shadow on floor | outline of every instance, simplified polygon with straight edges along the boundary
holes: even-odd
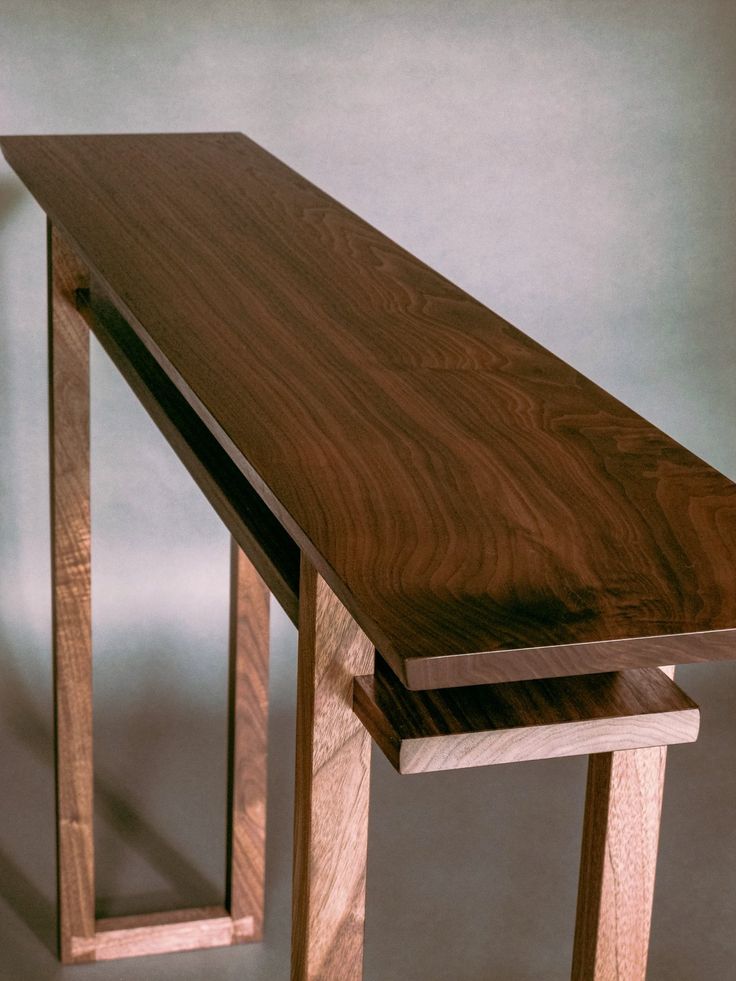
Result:
[[[113,777],[97,766],[94,781],[96,823],[104,824],[109,840],[113,839],[116,856],[107,855],[107,860],[123,861],[132,853],[166,883],[167,889],[126,896],[124,903],[139,913],[163,908],[196,906],[209,902],[220,890],[196,865],[139,811]],[[0,642],[0,718],[8,737],[2,743],[12,752],[13,743],[28,750],[40,769],[43,799],[24,799],[12,829],[21,829],[29,814],[45,826],[32,845],[35,859],[44,851],[44,864],[54,864],[53,793],[53,754],[52,706],[41,706],[37,690],[32,693],[7,642]],[[54,952],[56,947],[55,902],[48,896],[54,889],[44,891],[34,885],[17,847],[11,849],[12,857],[0,847],[0,894],[25,922],[46,948]],[[98,902],[97,916],[117,915],[119,900],[102,897]],[[185,711],[170,703],[163,707],[164,714],[176,720],[171,727],[175,731]],[[207,728],[210,720],[205,718],[192,723],[197,728]],[[158,698],[157,712],[163,711]],[[137,728],[134,718],[131,728]]]

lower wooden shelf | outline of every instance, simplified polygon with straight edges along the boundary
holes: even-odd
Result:
[[[394,767],[401,773],[415,773],[693,742],[699,731],[699,708],[673,681],[657,668],[643,668],[610,673],[410,692],[377,655],[375,675],[354,678],[353,709]]]

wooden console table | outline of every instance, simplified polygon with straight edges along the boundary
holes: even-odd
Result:
[[[666,745],[696,738],[698,710],[659,666],[736,657],[736,486],[628,408],[433,271],[241,134],[5,137],[3,153],[49,217],[50,382],[60,936],[61,958],[71,962],[255,940],[262,930],[268,589],[299,626],[293,979],[353,981],[361,976],[371,737],[402,773],[591,753],[573,977],[635,981],[645,973]],[[88,331],[92,329],[233,534],[229,874],[224,906],[107,920],[95,920],[92,832]]]

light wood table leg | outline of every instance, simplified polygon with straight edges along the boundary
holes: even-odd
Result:
[[[591,755],[589,762],[572,975],[573,981],[644,981],[646,974],[667,749],[663,746],[644,749]],[[666,667],[666,671],[672,678],[675,669]]]
[[[59,936],[60,957],[65,962],[94,959],[95,916],[94,907],[92,716],[92,665],[90,583],[89,340],[88,329],[74,306],[75,289],[85,284],[85,271],[50,224],[48,228],[49,291],[49,382],[52,574],[52,599],[56,776]]]
[[[292,981],[359,981],[362,975],[371,738],[352,710],[353,676],[373,672],[374,651],[371,644],[311,564],[302,557],[300,586],[293,913],[292,958]]]
[[[57,859],[59,950],[63,963],[76,963],[233,944],[257,939],[262,935],[264,883],[269,592],[251,562],[233,541],[231,555],[231,625],[230,640],[228,813],[226,898],[224,905],[95,920],[93,801],[89,405],[89,329],[84,313],[77,308],[77,291],[89,289],[88,272],[59,232],[48,224],[49,291],[49,376],[53,645],[57,807]]]
[[[233,538],[231,548],[231,606],[229,708],[228,826],[228,847],[226,905],[236,927],[244,918],[248,923],[248,939],[261,939],[263,926],[265,867],[269,626],[269,591],[250,561]]]

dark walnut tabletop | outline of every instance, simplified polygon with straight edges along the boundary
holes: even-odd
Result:
[[[630,666],[736,657],[736,485],[547,350],[456,287],[240,133],[202,134],[8,137],[0,141],[6,158],[56,225],[66,234],[113,302],[202,416],[239,468],[409,688],[419,688],[602,671]]]

